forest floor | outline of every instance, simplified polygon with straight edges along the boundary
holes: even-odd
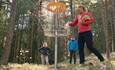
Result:
[[[109,61],[101,62],[93,55],[88,56],[86,59],[86,63],[84,65],[80,65],[77,60],[77,64],[70,64],[66,62],[59,63],[57,68],[59,68],[56,70],[115,70],[115,52],[113,53],[111,53],[111,59]],[[31,64],[27,63],[23,64],[9,63],[9,64],[5,66],[3,65],[0,66],[0,70],[54,70],[54,65],[43,65]]]

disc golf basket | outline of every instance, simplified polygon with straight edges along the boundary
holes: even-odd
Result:
[[[47,24],[43,26],[44,32],[45,35],[51,37],[55,37],[55,70],[57,69],[57,55],[58,43],[57,45],[58,39],[57,38],[61,36],[67,36],[67,31],[65,31],[64,26],[64,21],[63,23],[61,22],[60,21],[60,14],[64,12],[65,12],[66,8],[66,5],[62,2],[57,2],[53,1],[55,2],[48,2],[47,9],[48,11],[53,13],[53,19],[52,20],[53,22],[49,24]]]

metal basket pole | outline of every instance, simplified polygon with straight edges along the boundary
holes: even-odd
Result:
[[[58,38],[57,40],[58,36],[58,30],[57,32],[58,26],[58,13],[53,14],[55,15],[55,20],[56,18],[55,23],[55,70],[57,70],[57,59],[58,61],[57,57],[58,51],[57,53],[58,47]]]

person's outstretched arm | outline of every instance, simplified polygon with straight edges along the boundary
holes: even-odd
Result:
[[[72,22],[67,23],[64,28],[65,29],[69,28],[67,27],[69,26],[74,27],[78,22],[78,17],[76,16],[74,21]]]
[[[78,22],[78,16],[76,16],[74,21],[69,23],[69,26],[74,27]]]

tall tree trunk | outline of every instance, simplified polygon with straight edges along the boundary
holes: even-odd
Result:
[[[2,8],[2,1],[0,1],[0,12]]]
[[[115,28],[115,0],[112,0],[112,4],[113,10],[113,18],[114,30]]]
[[[34,51],[32,51],[32,49],[34,46],[32,48],[33,43],[33,39],[34,31],[34,24],[33,26],[34,22],[33,22],[30,24],[31,28],[30,31],[28,35],[28,46],[29,52],[29,56],[32,57],[32,61],[34,64],[34,60],[35,60],[33,56],[34,55],[36,54],[34,53],[32,56],[32,52],[36,52],[35,51],[35,48]],[[35,20],[31,20],[33,21]]]
[[[10,23],[8,24],[9,28],[7,32],[5,45],[3,49],[3,53],[0,61],[0,64],[6,65],[8,63],[9,55],[11,47],[11,44],[13,36],[13,32],[15,24],[15,20],[16,10],[16,0],[13,0],[11,6],[11,12],[10,19]]]
[[[70,4],[71,14],[71,18],[73,18],[73,5],[72,0],[70,0]]]
[[[16,34],[15,44],[15,48],[16,48],[14,53],[15,53],[13,58],[13,62],[18,62],[18,58],[20,57],[17,57],[19,53],[20,49],[20,45],[21,35],[20,29],[19,31],[17,27]]]
[[[106,56],[108,60],[110,58],[110,54],[109,41],[108,28],[108,24],[107,11],[107,0],[103,1],[105,0],[102,0],[101,5],[102,3],[101,15],[102,13],[102,24],[105,37],[105,44],[106,48],[105,46],[106,50]]]
[[[115,31],[114,33],[115,29],[115,0],[112,0],[112,6],[113,10],[112,8],[113,13],[112,11],[113,17],[112,16],[113,24],[112,22],[113,27],[113,32],[112,45],[112,51],[114,51],[115,49]]]
[[[39,8],[37,8],[38,15],[37,16],[38,18],[37,23],[38,21],[37,28],[38,39],[37,37],[38,40],[37,41],[38,45],[37,43],[37,48],[39,48],[44,40],[44,35],[42,26],[41,22],[42,24],[41,20],[43,19],[41,19],[42,15],[41,17],[42,9],[42,4],[43,0],[39,0],[37,3],[37,6],[39,6]],[[41,60],[40,59],[40,53],[38,53],[38,58],[36,58],[38,62],[39,64]]]

